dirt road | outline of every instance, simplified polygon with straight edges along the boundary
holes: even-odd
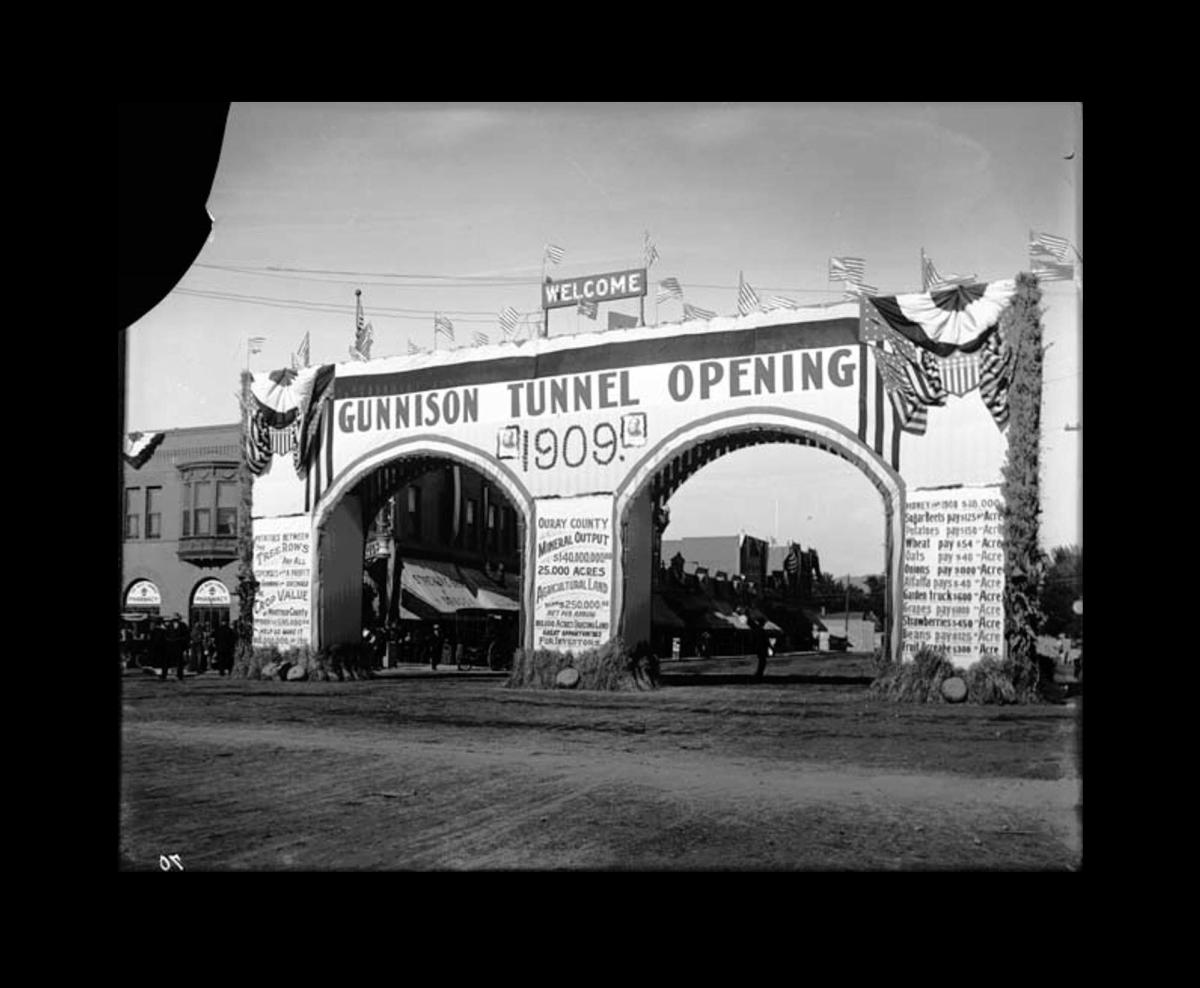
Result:
[[[498,681],[466,676],[327,684],[248,682],[200,676],[182,684],[129,676],[124,680],[121,830],[124,867],[157,870],[161,854],[178,854],[186,870],[469,869],[883,869],[906,868],[1064,869],[1080,863],[1079,780],[1074,764],[1075,711],[1065,708],[902,707],[871,701],[861,689],[804,685],[670,687],[650,694],[535,693],[505,690]]]

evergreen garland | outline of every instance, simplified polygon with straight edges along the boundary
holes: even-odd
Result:
[[[253,570],[252,495],[253,476],[246,459],[245,452],[248,440],[250,389],[252,377],[247,371],[242,373],[241,454],[238,471],[240,498],[238,516],[238,566],[237,589],[240,607],[239,639],[237,649],[240,657],[252,652],[254,607],[258,586]]]
[[[1043,619],[1039,604],[1044,561],[1038,543],[1040,507],[1039,483],[1043,370],[1042,326],[1040,321],[1042,292],[1035,277],[1021,272],[1017,278],[1017,293],[1001,319],[1000,328],[1008,345],[1014,349],[1014,364],[1009,392],[1009,413],[1006,461],[1002,469],[1002,528],[1005,558],[1005,641],[1013,685],[1020,700],[1036,699],[1040,678],[1035,641]]]

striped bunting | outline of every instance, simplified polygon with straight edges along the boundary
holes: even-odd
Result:
[[[685,320],[703,320],[708,321],[716,318],[716,313],[688,303],[684,301],[683,308],[683,313]]]
[[[565,255],[565,250],[561,246],[547,243],[544,249],[544,261],[547,260],[556,265],[560,263]]]
[[[578,304],[578,312],[590,319],[596,320],[598,312],[598,302],[595,300],[581,299]]]
[[[846,281],[860,283],[865,275],[865,262],[863,258],[845,256],[841,257],[829,257],[829,282]]]
[[[659,303],[673,298],[682,300],[683,296],[681,287],[677,279],[672,277],[664,279],[659,282],[659,289],[656,299]]]
[[[739,286],[738,307],[740,315],[746,315],[752,312],[761,310],[761,303],[756,292],[748,282],[742,281]]]

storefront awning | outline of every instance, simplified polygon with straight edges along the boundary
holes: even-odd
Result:
[[[476,608],[480,606],[478,600],[466,586],[447,571],[449,564],[438,564],[431,561],[414,562],[404,559],[401,577],[401,589],[411,594],[427,606],[440,613],[450,615],[464,608]]]

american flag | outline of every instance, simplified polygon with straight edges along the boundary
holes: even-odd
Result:
[[[435,332],[435,340],[437,335],[442,335],[453,342],[455,338],[453,324],[449,319],[437,313],[434,320]]]
[[[1002,429],[1006,426],[1009,413],[1008,393],[1015,362],[1015,355],[999,327],[991,332],[978,352],[980,394],[998,427]]]
[[[556,265],[561,262],[565,254],[565,249],[560,246],[552,244],[546,244],[544,251],[544,261],[547,260]]]
[[[590,319],[596,319],[598,311],[598,303],[594,300],[581,299],[578,304],[578,312]]]
[[[297,357],[301,365],[305,367],[309,366],[310,362],[310,334],[306,333],[297,352]]]
[[[974,283],[977,279],[975,275],[965,276],[954,274],[943,276],[938,272],[931,259],[927,257],[922,249],[921,258],[923,290],[927,292],[957,285]]]
[[[682,300],[683,296],[681,287],[677,279],[672,277],[664,279],[659,282],[659,290],[657,294],[657,301],[662,302],[673,297]]]
[[[800,556],[801,550],[799,545],[795,542],[791,543],[789,552],[784,561],[784,568],[787,573],[793,577],[799,572]]]
[[[475,331],[472,335],[474,345],[488,345],[490,341],[487,335],[479,331]]]
[[[410,339],[407,343],[407,350],[409,355],[415,355],[421,353],[420,348],[415,345]]]
[[[829,282],[844,281],[860,283],[865,275],[865,262],[863,258],[844,256],[846,257],[830,257],[829,262]]]
[[[647,230],[644,235],[644,263],[647,268],[651,267],[654,261],[658,259],[659,255],[655,245],[651,242],[649,233]]]
[[[519,320],[519,314],[515,308],[511,306],[506,306],[499,314],[499,322],[503,333],[505,337],[511,336]]]
[[[739,287],[738,304],[740,315],[746,315],[754,311],[759,311],[761,308],[761,304],[757,294],[750,284],[744,281],[740,281]]]
[[[875,352],[880,373],[892,404],[898,415],[902,430],[922,436],[926,431],[928,416],[926,406],[918,397],[914,389],[907,369],[910,365],[903,358],[877,348]]]
[[[1075,267],[1073,263],[1061,263],[1046,255],[1031,255],[1031,273],[1043,281],[1070,281],[1075,279]]]
[[[695,319],[707,321],[716,318],[716,313],[685,302],[683,305],[683,315],[686,320],[691,320]]]
[[[879,289],[874,286],[867,285],[860,282],[844,281],[844,297],[848,299],[859,299],[867,296],[879,294]]]
[[[1048,254],[1057,261],[1065,263],[1071,261],[1072,246],[1068,239],[1044,233],[1037,233],[1031,230],[1029,247],[1031,255]]]

